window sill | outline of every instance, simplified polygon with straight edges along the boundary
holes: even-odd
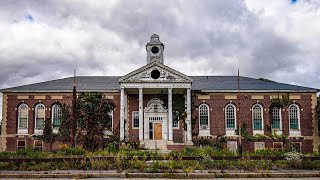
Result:
[[[264,130],[253,130],[253,135],[258,135],[256,134],[264,135]]]
[[[278,135],[282,135],[282,129],[272,129],[273,132]]]
[[[235,129],[226,129],[226,135],[228,136],[232,136],[237,135],[235,133]]]
[[[28,135],[28,129],[26,128],[27,129],[24,128],[22,129],[18,129],[17,132],[18,135]]]
[[[301,131],[299,130],[289,130],[289,137],[301,137]]]
[[[43,130],[41,129],[34,129],[34,134],[37,135],[42,135],[43,134]]]
[[[210,133],[210,129],[199,129],[199,136],[211,136]]]

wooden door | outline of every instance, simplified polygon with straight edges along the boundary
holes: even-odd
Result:
[[[154,140],[162,140],[162,123],[154,123]]]

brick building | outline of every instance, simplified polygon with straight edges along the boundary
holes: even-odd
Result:
[[[280,83],[268,80],[234,76],[188,76],[165,65],[163,58],[164,46],[157,35],[152,35],[146,46],[147,58],[147,64],[140,68],[123,76],[77,76],[77,92],[101,92],[108,98],[113,101],[116,106],[112,113],[112,125],[113,133],[117,135],[123,140],[138,142],[146,148],[173,149],[185,146],[190,146],[198,143],[199,139],[221,144],[230,150],[236,150],[240,139],[235,130],[240,126],[246,134],[241,140],[245,151],[252,151],[265,148],[288,148],[290,144],[296,146],[302,152],[318,151],[319,141],[315,110],[317,89]],[[1,140],[1,151],[12,151],[29,146],[40,149],[48,149],[47,145],[41,141],[34,139],[34,135],[43,134],[43,125],[46,118],[51,117],[55,132],[60,124],[61,104],[71,104],[73,81],[73,77],[44,82],[16,87],[2,89],[3,97],[3,116]],[[176,111],[175,107],[181,105],[185,107],[183,112]],[[276,100],[288,103],[274,106]]]

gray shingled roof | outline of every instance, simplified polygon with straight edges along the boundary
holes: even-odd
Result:
[[[300,86],[287,84],[276,82],[266,79],[261,78],[257,79],[246,77],[240,77],[240,90],[265,91],[319,91],[318,89]],[[238,77],[236,76],[191,76],[191,78],[193,78],[192,90],[211,90],[234,91],[238,89]]]
[[[319,89],[286,84],[272,81],[264,79],[257,79],[245,77],[240,77],[240,90],[245,91],[301,91],[316,92],[320,91]],[[237,76],[189,76],[193,79],[192,90],[222,91],[236,91],[238,86]],[[76,79],[77,91],[120,91],[120,86],[118,80],[119,76],[77,76]],[[68,78],[60,79],[27,85],[14,87],[0,90],[2,92],[53,92],[55,91],[68,92],[72,91],[73,85],[73,76]]]

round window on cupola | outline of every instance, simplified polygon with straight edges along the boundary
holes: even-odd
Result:
[[[151,72],[151,77],[154,79],[158,79],[160,76],[160,71],[156,69]]]
[[[151,51],[153,54],[157,54],[159,52],[159,48],[157,46],[153,46],[151,49]]]

